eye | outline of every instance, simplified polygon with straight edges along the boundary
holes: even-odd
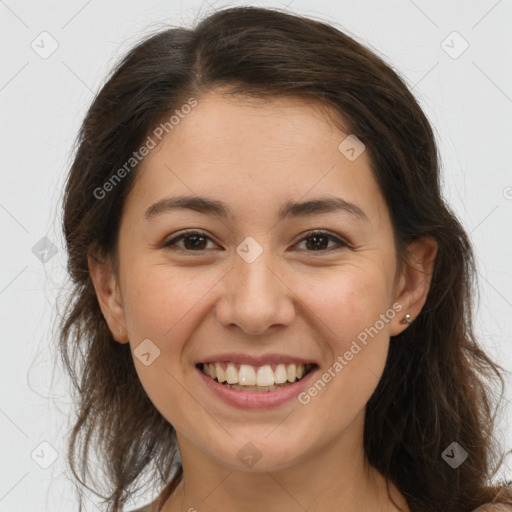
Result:
[[[165,242],[162,247],[169,248],[172,250],[179,250],[197,252],[201,252],[207,249],[208,241],[214,241],[204,233],[199,231],[188,231],[177,236]],[[308,232],[298,243],[306,242],[307,252],[321,252],[333,249],[333,247],[327,248],[329,241],[333,241],[338,247],[348,247],[349,244],[328,232],[316,230]],[[181,241],[185,244],[182,246],[178,245]],[[312,243],[307,242],[312,241]]]
[[[179,250],[200,252],[205,249],[205,245],[207,240],[213,240],[205,234],[201,232],[197,231],[188,231],[177,236],[163,243],[163,247],[169,248],[172,250],[176,250],[175,247]],[[184,241],[184,247],[177,245],[177,242],[182,242],[180,241]]]
[[[330,241],[334,241],[338,247],[348,247],[348,243],[329,233],[330,232],[321,231],[317,230],[308,232],[305,237],[302,238],[299,243],[306,241],[306,247],[311,250],[307,252],[320,252],[329,250],[334,248],[327,249],[325,246]],[[312,243],[308,243],[308,241],[313,241]]]

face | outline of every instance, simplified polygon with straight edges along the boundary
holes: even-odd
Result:
[[[337,146],[349,135],[334,127],[318,105],[291,98],[260,101],[224,96],[218,91],[210,91],[145,158],[124,207],[119,236],[119,271],[114,295],[105,299],[102,307],[109,307],[106,317],[117,340],[130,343],[138,376],[151,401],[176,430],[181,449],[190,445],[206,459],[233,468],[248,468],[244,454],[260,456],[258,470],[285,468],[345,442],[361,442],[365,406],[376,387],[384,368],[390,337],[407,327],[399,322],[411,308],[421,307],[406,274],[398,274],[393,229],[385,202],[371,171],[367,151],[350,160]],[[239,379],[238,385],[263,384],[293,376],[293,363],[306,363],[313,368],[296,384],[280,385],[276,391],[238,390],[216,382],[199,369],[204,362],[220,362],[219,378],[225,378],[228,371]],[[176,206],[171,201],[186,195],[196,200]],[[119,324],[127,332],[126,339],[118,337]]]

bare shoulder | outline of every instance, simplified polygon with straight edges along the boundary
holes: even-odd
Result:
[[[150,503],[150,504],[132,511],[130,512],[153,512],[154,509],[153,504],[154,503]]]
[[[483,505],[478,508],[473,511],[475,512],[512,512],[512,507],[511,505],[499,504],[485,504],[487,505]]]

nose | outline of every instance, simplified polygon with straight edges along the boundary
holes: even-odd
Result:
[[[287,284],[275,260],[269,252],[265,250],[252,264],[235,254],[234,266],[223,281],[222,294],[217,304],[216,311],[217,319],[223,326],[228,327],[239,326],[246,334],[260,335],[273,326],[286,326],[291,324],[295,315],[293,292]]]

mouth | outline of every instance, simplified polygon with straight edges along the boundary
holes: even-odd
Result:
[[[214,381],[228,388],[251,393],[266,393],[280,390],[299,382],[319,366],[315,363],[290,363],[268,364],[257,366],[235,362],[227,361],[216,361],[214,362],[200,362],[196,366],[202,373]]]

